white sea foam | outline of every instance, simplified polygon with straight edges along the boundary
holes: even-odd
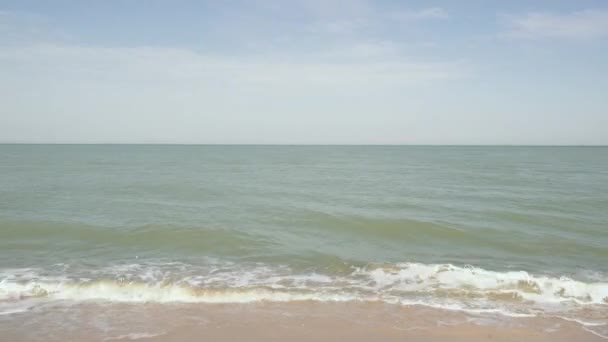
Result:
[[[580,319],[567,317],[559,316],[547,316],[547,317],[551,318],[556,318],[567,321],[572,322],[574,322],[580,325],[592,327],[597,326],[604,326],[608,324],[608,323],[604,322],[589,321],[585,321]]]
[[[28,309],[28,307],[8,307],[10,308],[2,307],[0,305],[0,316],[5,315],[11,315],[13,314],[26,312]]]
[[[125,339],[130,340],[136,340],[146,338],[150,338],[159,336],[165,334],[163,333],[128,333],[130,334],[125,334],[113,337],[109,337],[104,339],[104,341],[123,340]]]
[[[415,263],[402,263],[398,264],[369,266],[354,272],[370,278],[378,289],[399,290],[407,292],[420,292],[451,293],[455,295],[459,293],[471,296],[486,296],[511,295],[515,298],[540,303],[575,302],[579,304],[608,304],[608,283],[598,282],[588,283],[565,277],[534,276],[524,271],[514,271],[502,272],[490,271],[471,266],[460,267],[449,264],[437,265],[430,265]]]
[[[586,331],[594,335],[603,339],[607,339],[608,341],[608,335],[605,335],[596,331],[585,326],[581,327]]]
[[[527,317],[539,314],[558,313],[587,307],[591,310],[608,311],[608,282],[586,282],[565,277],[536,276],[523,271],[496,272],[470,266],[461,267],[448,264],[423,264],[417,263],[375,264],[353,269],[350,274],[335,275],[315,273],[296,273],[287,267],[275,267],[259,264],[245,266],[231,263],[200,266],[172,263],[145,265],[141,264],[121,265],[92,270],[80,271],[70,269],[74,274],[65,273],[49,275],[41,269],[17,269],[0,271],[0,302],[22,302],[26,300],[40,300],[132,302],[232,303],[310,301],[376,301],[405,305],[425,305],[443,309],[465,311],[476,314],[498,314],[516,317]]]
[[[249,288],[241,289],[237,288],[217,289],[194,288],[186,285],[168,284],[151,284],[130,282],[125,284],[111,281],[98,281],[87,283],[55,283],[33,282],[22,284],[0,285],[0,300],[16,300],[33,297],[60,300],[91,301],[136,302],[145,302],[168,303],[172,302],[193,303],[247,303],[265,301],[278,302],[301,301],[347,301],[358,300],[355,296],[344,294],[316,293],[311,291],[306,293],[258,288]]]

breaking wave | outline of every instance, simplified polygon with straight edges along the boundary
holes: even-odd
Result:
[[[417,304],[440,305],[473,309],[492,309],[498,307],[518,308],[518,312],[533,312],[537,308],[560,310],[592,306],[608,311],[608,282],[585,282],[565,277],[556,277],[533,275],[523,271],[497,272],[470,266],[458,266],[447,264],[398,263],[394,264],[371,264],[364,267],[352,267],[350,272],[342,275],[313,273],[296,274],[287,267],[272,267],[258,264],[245,266],[234,264],[199,267],[183,264],[133,265],[121,265],[85,272],[77,272],[65,267],[63,273],[53,275],[38,269],[13,269],[0,272],[0,302],[15,301],[30,299],[85,301],[183,303],[245,303],[267,301],[279,302],[300,301],[375,301],[398,304]]]

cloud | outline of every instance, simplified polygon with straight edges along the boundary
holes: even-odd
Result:
[[[444,20],[450,17],[447,11],[440,7],[431,7],[419,9],[400,8],[391,10],[383,8],[375,8],[370,6],[365,10],[361,10],[350,13],[343,13],[332,15],[317,16],[309,31],[319,33],[342,34],[351,34],[357,31],[372,31],[378,28],[389,28],[397,26],[401,23],[408,23],[432,20]]]
[[[6,27],[8,22],[12,21],[15,16],[16,15],[12,12],[3,10],[0,10],[0,28],[2,28]]]
[[[409,10],[397,11],[389,14],[393,19],[409,21],[421,20],[445,19],[449,18],[449,14],[445,9],[438,7],[431,7],[418,10]]]
[[[149,81],[168,82],[178,81],[210,85],[219,84],[273,86],[292,88],[296,85],[364,86],[368,87],[388,82],[405,84],[413,82],[452,79],[462,77],[465,73],[460,63],[436,63],[408,61],[398,57],[388,58],[388,51],[392,48],[389,43],[353,45],[351,50],[363,56],[380,56],[375,59],[352,60],[348,62],[322,62],[303,59],[292,59],[288,61],[275,60],[250,56],[231,57],[202,54],[186,48],[130,47],[108,47],[61,44],[36,44],[18,47],[0,48],[0,71],[4,65],[5,71],[27,69],[34,75],[61,75],[72,78],[121,81],[128,82],[145,82]]]
[[[608,37],[608,10],[584,10],[565,14],[539,13],[529,13],[519,16],[509,17],[507,18],[509,29],[506,35],[510,37],[529,39],[591,39]]]
[[[232,56],[203,53],[191,49],[147,46],[131,47],[88,45],[57,43],[41,43],[0,48],[0,91],[5,95],[0,105],[0,132],[4,141],[81,142],[284,143],[338,143],[362,141],[393,141],[403,134],[391,120],[398,120],[415,99],[403,95],[408,89],[415,92],[431,84],[450,82],[466,75],[466,69],[460,63],[439,63],[412,61],[383,52],[384,44],[353,47],[362,54],[381,55],[372,59],[330,62],[309,57],[283,59],[269,56]],[[393,130],[393,138],[375,133]]]
[[[0,45],[13,44],[20,44],[24,42],[32,42],[44,40],[52,40],[56,41],[70,39],[69,35],[53,27],[49,23],[50,19],[46,16],[38,13],[18,11],[6,11],[0,10]]]
[[[306,30],[313,33],[317,33],[342,34],[350,34],[355,32],[358,30],[363,29],[369,24],[367,21],[360,19],[340,19],[342,20],[321,21],[317,21]]]
[[[415,58],[413,49],[391,33],[400,22],[387,18],[385,9],[367,9],[363,5],[360,10],[344,13],[331,7],[318,9],[318,15],[298,15],[294,20],[272,21],[265,12],[239,26],[237,20],[221,20],[206,28],[208,45],[156,41],[141,43],[133,38],[125,41],[98,40],[75,31],[75,40],[44,34],[54,27],[37,21],[16,20],[6,21],[6,28],[15,34],[12,44],[4,44],[6,36],[0,35],[0,93],[4,94],[0,107],[0,134],[4,141],[121,142],[317,142],[378,141],[378,132],[390,127],[394,130],[393,139],[381,134],[387,142],[404,134],[394,122],[410,120],[404,117],[421,107],[422,97],[414,95],[468,76],[469,70],[466,64],[443,56]],[[305,30],[314,22],[341,23],[327,28],[341,34],[313,33]],[[242,48],[243,43],[266,44],[261,48]],[[271,42],[279,33],[287,42]],[[25,37],[19,33],[27,30],[37,33]],[[255,27],[263,21],[272,22],[267,26]],[[214,38],[222,41],[215,46]],[[232,30],[228,36],[224,29]]]
[[[299,0],[294,2],[293,3],[295,8],[297,8],[315,17],[320,18],[353,17],[358,17],[369,16],[377,11],[376,7],[372,2],[364,0]],[[284,1],[279,1],[280,5],[284,7]]]
[[[13,70],[27,71],[33,78],[61,74],[80,80],[94,79],[124,81],[153,80],[166,81],[178,80],[200,84],[258,84],[266,86],[279,85],[288,89],[295,88],[293,84],[316,85],[328,84],[349,87],[359,85],[369,88],[384,82],[405,84],[414,82],[453,79],[465,76],[468,71],[460,62],[437,62],[417,61],[404,54],[402,48],[403,42],[398,43],[389,39],[358,34],[362,27],[370,25],[385,25],[392,12],[373,6],[367,1],[357,1],[355,6],[345,0],[329,2],[321,1],[301,2],[312,15],[308,20],[318,20],[325,25],[321,31],[352,32],[353,36],[323,39],[316,37],[312,40],[307,32],[298,37],[308,39],[304,48],[284,49],[280,46],[271,46],[256,53],[251,51],[223,52],[212,48],[203,53],[188,47],[151,46],[102,46],[98,44],[74,44],[57,34],[45,35],[50,30],[44,18],[36,14],[0,12],[0,26],[11,32],[40,32],[40,34],[15,39],[16,44],[2,46],[3,39],[0,35],[0,71],[16,74]],[[407,16],[413,19],[440,18],[448,16],[443,9],[436,7],[398,12],[403,16]],[[259,41],[255,36],[248,43],[253,44]],[[345,5],[350,11],[340,11]],[[309,22],[305,21],[300,24],[306,26]],[[277,5],[277,11],[283,7]]]

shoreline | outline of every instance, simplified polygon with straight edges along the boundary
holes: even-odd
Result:
[[[0,331],[3,337],[11,341],[130,341],[134,340],[162,342],[169,341],[288,341],[335,341],[339,339],[347,339],[352,342],[376,340],[387,341],[525,341],[591,341],[607,341],[600,333],[574,322],[556,318],[517,318],[486,314],[476,315],[419,306],[405,306],[376,303],[327,303],[309,302],[236,304],[144,304],[96,303],[88,303],[55,305],[14,315],[0,317]]]

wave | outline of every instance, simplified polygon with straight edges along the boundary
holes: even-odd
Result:
[[[460,267],[449,264],[437,265],[430,265],[415,263],[401,263],[370,266],[355,272],[368,277],[380,288],[410,292],[441,293],[454,296],[459,294],[473,297],[482,296],[490,299],[503,297],[541,303],[575,302],[581,304],[608,304],[608,282],[587,283],[563,276],[558,278],[546,276],[536,276],[524,271],[495,272],[471,266]]]
[[[108,280],[103,280],[86,283],[31,283],[13,286],[4,294],[3,299],[20,299],[36,297],[47,297],[51,299],[84,301],[99,300],[115,302],[154,303],[248,303],[265,301],[272,302],[313,301],[350,301],[360,299],[352,296],[340,295],[316,294],[312,292],[287,291],[268,288],[224,289],[217,289],[199,288],[182,284],[152,284],[131,282],[124,283]]]
[[[497,272],[470,266],[457,266],[449,264],[423,264],[417,263],[371,264],[364,267],[353,267],[350,273],[342,275],[313,273],[295,273],[287,266],[223,264],[209,264],[199,266],[177,263],[161,264],[137,264],[119,265],[93,270],[81,270],[66,266],[52,274],[47,270],[33,269],[4,270],[0,272],[0,301],[17,301],[30,298],[83,301],[92,300],[126,302],[171,302],[244,303],[266,301],[377,301],[389,303],[420,304],[464,305],[468,308],[485,309],[503,305],[536,308],[549,306],[562,310],[585,306],[596,306],[608,311],[608,282],[585,282],[565,277],[556,277],[533,275],[523,271]]]

